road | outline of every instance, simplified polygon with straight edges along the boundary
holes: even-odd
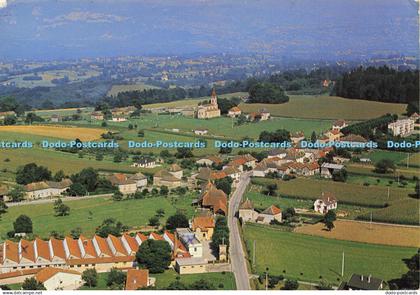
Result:
[[[228,225],[230,231],[230,235],[229,239],[230,241],[229,254],[232,268],[232,272],[234,273],[236,284],[238,290],[250,290],[249,275],[245,257],[245,254],[241,240],[238,224],[238,220],[235,216],[236,211],[237,212],[242,199],[242,197],[250,181],[250,173],[246,172],[241,176],[240,181],[236,189],[233,193],[231,197],[229,202]]]
[[[55,201],[59,198],[56,197],[52,198],[39,199],[31,201],[11,202],[7,202],[6,204],[8,207],[21,206],[29,205],[44,204],[56,202]],[[74,201],[83,200],[101,197],[110,197],[113,195],[111,194],[101,194],[99,195],[95,195],[76,197],[62,197],[60,198],[64,201]]]

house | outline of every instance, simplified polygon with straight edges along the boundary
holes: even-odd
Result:
[[[199,181],[206,183],[209,181],[213,181],[219,179],[221,179],[227,177],[227,175],[222,171],[215,171],[207,167],[201,167],[198,174],[196,177]]]
[[[269,151],[268,152],[268,157],[266,158],[272,158],[277,157],[281,159],[285,158],[287,155],[287,150],[285,149],[273,149]]]
[[[149,270],[147,269],[129,269],[127,272],[126,284],[125,285],[125,290],[136,290],[144,288],[155,285],[155,278],[149,277]]]
[[[257,223],[269,224],[273,221],[282,222],[282,213],[281,209],[275,206],[276,205],[272,205],[266,209],[262,212],[258,214],[258,216],[256,220]]]
[[[218,106],[217,100],[217,96],[214,88],[213,88],[210,100],[210,103],[208,104],[199,105],[197,109],[196,116],[199,119],[207,119],[221,116],[221,112]]]
[[[139,189],[147,186],[147,177],[143,174],[139,172],[129,177],[130,180],[135,181],[137,189]]]
[[[91,119],[94,120],[104,120],[104,116],[102,112],[92,112],[91,115]]]
[[[7,186],[4,186],[0,184],[0,200],[5,202],[9,201],[9,190]]]
[[[373,277],[370,275],[366,276],[357,274],[353,274],[348,282],[342,282],[339,287],[338,290],[366,290],[370,291],[379,290],[383,290],[384,288],[384,281],[381,279]]]
[[[156,165],[156,160],[150,157],[141,157],[141,158],[137,160],[131,165],[132,167],[143,168],[154,168]]]
[[[388,129],[394,137],[395,136],[405,137],[412,134],[414,130],[414,123],[415,121],[409,118],[407,119],[401,119],[396,121],[389,124],[388,125]]]
[[[301,131],[299,132],[298,132],[291,134],[290,138],[294,146],[296,146],[300,143],[299,142],[305,139],[305,134]]]
[[[236,106],[229,109],[227,116],[233,118],[240,116],[242,113],[241,109],[238,107]]]
[[[51,121],[52,122],[57,123],[62,121],[62,120],[61,116],[57,115],[58,114],[53,114],[50,119]]]
[[[272,205],[261,212],[256,211],[252,202],[248,199],[242,203],[239,208],[239,216],[243,222],[254,222],[258,223],[269,224],[273,221],[282,222],[282,213],[281,209],[274,205]]]
[[[328,212],[329,210],[333,210],[337,209],[337,200],[334,194],[330,192],[325,192],[324,194],[323,192],[321,198],[316,200],[314,203],[314,210],[319,213],[324,214]]]
[[[260,113],[260,120],[263,121],[268,120],[270,117],[271,116],[267,109],[261,109],[259,115]]]
[[[341,120],[337,120],[333,122],[332,129],[333,130],[341,131],[341,129],[342,129],[348,126],[348,125],[345,120],[343,120],[339,119]]]
[[[169,166],[168,171],[171,174],[177,178],[181,179],[183,176],[183,171],[181,167],[177,164],[173,164]]]
[[[362,144],[368,142],[365,138],[359,135],[351,134],[349,134],[340,138],[340,142],[344,142],[352,144]]]
[[[16,113],[13,111],[6,111],[4,112],[0,112],[0,120],[4,120],[6,117],[11,116],[16,116]]]
[[[241,175],[241,171],[237,168],[232,166],[229,166],[222,170],[222,172],[226,174],[227,177],[231,177],[234,181],[239,181]]]
[[[216,188],[214,184],[210,183],[208,183],[204,189],[198,201],[198,204],[203,208],[207,208],[213,211],[214,214],[218,214],[225,215],[227,214],[227,196],[223,191]]]
[[[188,228],[177,228],[176,231],[177,236],[188,251],[192,258],[193,257],[202,257],[203,255],[203,246],[200,240],[196,237],[195,233]]]
[[[236,167],[241,171],[243,171],[243,166],[245,166],[249,168],[254,168],[256,165],[256,161],[257,161],[252,155],[248,154],[243,154],[245,155],[239,155],[234,157],[226,166],[231,166]]]
[[[195,129],[194,132],[194,134],[199,135],[204,135],[208,134],[208,130],[206,129]]]
[[[327,131],[324,135],[328,138],[328,142],[333,142],[340,141],[341,136],[343,136],[343,135],[339,130],[334,129]]]
[[[157,172],[156,172],[153,177],[153,185],[156,186],[166,186],[170,189],[176,188],[181,186],[181,179],[177,177],[176,178],[173,174],[166,170],[161,170]]]
[[[49,267],[43,269],[35,274],[34,278],[39,282],[43,284],[48,291],[61,290],[75,290],[83,285],[83,281],[81,277],[81,273],[77,271],[73,270],[53,267]]]
[[[197,164],[207,166],[212,166],[213,164],[218,165],[222,163],[222,159],[217,156],[208,156],[203,158],[202,158],[196,161]]]
[[[109,121],[116,122],[123,122],[127,121],[127,118],[119,116],[113,116],[111,120]]]
[[[327,163],[323,163],[321,166],[321,177],[328,178],[332,178],[334,173],[337,173],[341,171],[344,167],[344,165],[339,164]]]
[[[202,241],[202,240],[206,240],[208,241],[212,239],[213,234],[215,225],[215,221],[213,217],[211,216],[198,216],[193,218],[191,225],[191,227],[198,239]]]
[[[108,179],[111,183],[113,185],[117,186],[119,190],[122,194],[132,194],[136,192],[138,187],[137,186],[137,181],[131,178],[127,175],[122,173],[115,173],[108,177]],[[146,183],[147,185],[147,181],[146,179]]]
[[[113,116],[121,117],[128,116],[137,110],[137,108],[133,106],[126,106],[128,107],[114,108],[111,111],[111,112]]]
[[[256,165],[252,172],[254,177],[265,177],[267,174],[272,173],[279,173],[283,175],[290,172],[288,169],[281,169],[281,165],[277,164],[276,158],[268,158],[270,159],[265,159]]]
[[[26,198],[30,200],[35,199],[45,198],[59,196],[70,188],[72,181],[69,179],[64,179],[59,182],[49,181],[45,181],[27,184],[24,187]]]
[[[180,275],[187,274],[193,274],[204,273],[208,272],[207,268],[208,264],[207,260],[201,257],[193,257],[189,258],[175,259],[175,269]]]
[[[247,199],[240,205],[239,210],[239,217],[242,221],[243,222],[255,222],[258,216],[258,212],[254,210],[254,206],[252,202],[248,199]]]

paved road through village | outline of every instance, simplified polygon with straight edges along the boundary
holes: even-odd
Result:
[[[242,197],[250,181],[250,173],[248,172],[242,175],[237,187],[230,199],[229,203],[228,226],[230,230],[230,243],[229,252],[232,269],[235,277],[236,285],[238,290],[250,290],[250,287],[248,270],[245,258],[245,254],[241,240],[238,224],[238,220],[235,216],[236,211],[237,212],[242,199]]]

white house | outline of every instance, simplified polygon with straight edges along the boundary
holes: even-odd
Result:
[[[317,212],[324,214],[328,212],[329,210],[333,210],[337,209],[337,200],[333,193],[329,192],[324,192],[326,193],[322,193],[322,197],[314,202],[314,210]]]
[[[82,286],[83,282],[82,278],[80,273],[74,270],[58,268],[48,267],[49,268],[44,268],[35,275],[35,279],[39,282],[43,283],[43,284],[48,291],[61,290],[75,290]]]
[[[409,118],[410,119],[406,119],[398,120],[392,123],[388,124],[388,128],[394,136],[399,136],[403,137],[408,136],[412,134],[414,130],[414,123],[415,121]]]
[[[194,132],[196,135],[204,135],[208,134],[208,130],[206,129],[195,129]]]
[[[142,168],[154,168],[156,165],[156,160],[152,158],[148,157],[143,157],[133,163],[131,166],[133,167]]]

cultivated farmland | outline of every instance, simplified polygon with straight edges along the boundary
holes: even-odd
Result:
[[[17,125],[15,126],[0,126],[0,132],[9,132],[36,135],[73,140],[77,138],[83,141],[87,141],[92,140],[99,139],[104,132],[104,129],[94,128],[66,127],[61,126],[43,125],[39,125],[23,126]]]
[[[415,247],[420,247],[420,228],[378,224],[372,224],[347,220],[338,220],[334,222],[335,228],[331,231],[326,231],[323,223],[319,223],[312,225],[305,225],[301,227],[297,227],[295,231],[300,233],[334,239],[376,244]]]
[[[344,277],[345,281],[354,273],[368,274],[386,280],[397,278],[408,271],[403,259],[412,257],[416,252],[416,248],[401,247],[369,244],[330,239],[282,231],[272,228],[250,224],[246,224],[244,231],[246,243],[251,252],[254,239],[256,243],[256,272],[263,273],[268,266],[270,274],[282,275],[308,281],[319,282],[320,278],[325,279],[334,284],[338,285],[341,280],[341,264],[343,251],[345,254],[345,264]]]
[[[365,100],[347,99],[339,97],[329,96],[317,96],[295,95],[290,95],[290,101],[283,104],[241,104],[240,107],[243,111],[248,113],[257,111],[262,108],[267,108],[273,116],[301,118],[324,119],[333,119],[362,120],[374,118],[387,113],[392,113],[401,114],[405,112],[406,104],[385,103],[369,101]]]

